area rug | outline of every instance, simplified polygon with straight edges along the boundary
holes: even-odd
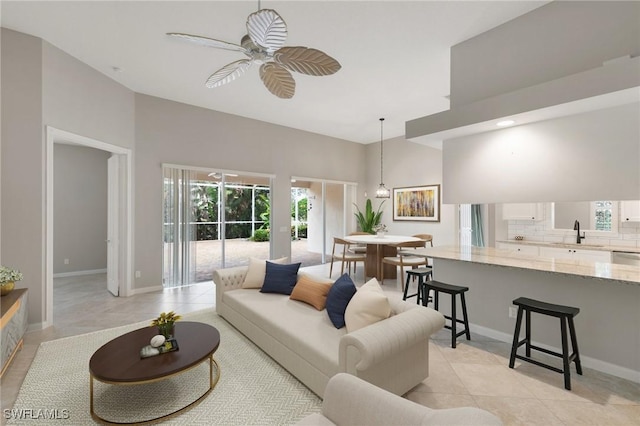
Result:
[[[321,400],[312,392],[211,309],[184,315],[184,320],[207,323],[217,328],[221,336],[221,343],[214,355],[221,372],[220,380],[214,390],[199,404],[184,412],[161,423],[175,425],[281,425],[292,424],[311,413],[320,411]],[[90,414],[89,403],[89,359],[98,348],[112,339],[129,331],[148,326],[150,322],[146,322],[42,343],[26,376],[10,415],[3,413],[8,424],[46,424],[48,420],[57,425],[83,425],[95,423]],[[146,385],[116,386],[95,381],[95,411],[103,418],[116,422],[144,421],[162,413],[174,411],[197,399],[207,389],[209,369],[206,363],[198,367],[168,379]]]

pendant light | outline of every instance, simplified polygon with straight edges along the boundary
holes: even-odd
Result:
[[[384,118],[380,118],[381,137],[380,138],[380,167],[381,171],[380,173],[381,177],[381,181],[379,186],[376,192],[376,198],[390,198],[390,190],[386,188],[383,182],[383,126]]]

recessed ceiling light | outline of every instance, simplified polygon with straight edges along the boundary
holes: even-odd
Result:
[[[503,120],[496,123],[497,126],[502,127],[509,126],[515,124],[515,121],[513,120]]]

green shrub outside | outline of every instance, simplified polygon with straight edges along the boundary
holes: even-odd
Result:
[[[299,225],[298,228],[298,238],[307,238],[307,225]],[[291,229],[291,237],[294,238],[295,238],[295,226],[292,226]]]
[[[251,239],[253,241],[260,242],[265,241],[269,241],[270,237],[270,233],[268,229],[256,229]]]

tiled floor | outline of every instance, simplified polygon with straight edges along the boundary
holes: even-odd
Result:
[[[640,385],[585,368],[583,376],[577,375],[572,367],[572,391],[565,391],[561,375],[533,365],[517,363],[515,369],[508,369],[509,345],[475,334],[470,341],[460,340],[456,349],[450,348],[450,331],[444,330],[433,336],[430,351],[430,377],[407,394],[408,399],[433,408],[449,408],[463,406],[476,406],[495,413],[508,425],[640,425]],[[104,275],[57,279],[54,288],[54,326],[47,330],[28,333],[25,337],[25,346],[1,381],[2,393],[2,409],[11,407],[40,342],[145,320],[154,317],[159,312],[173,309],[181,314],[213,306],[215,302],[215,290],[211,282],[184,288],[138,295],[127,298],[114,298],[106,292]],[[400,291],[387,280],[384,286],[390,297],[401,297]],[[305,269],[316,274],[328,276],[328,264]],[[360,267],[355,283],[362,284]],[[339,273],[334,271],[334,279]]]

